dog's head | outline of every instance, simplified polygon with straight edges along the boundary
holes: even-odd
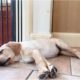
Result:
[[[5,65],[14,63],[14,58],[19,55],[20,55],[21,46],[20,43],[16,42],[8,42],[8,43],[1,46],[0,49],[0,65],[3,66]]]

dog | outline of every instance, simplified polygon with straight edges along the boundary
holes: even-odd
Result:
[[[38,74],[39,74],[38,78],[41,80],[42,79],[44,80],[48,78],[49,77],[51,78],[55,78],[57,75],[57,71],[56,67],[46,60],[49,58],[52,58],[56,56],[58,56],[58,54],[62,54],[68,56],[72,56],[80,58],[80,52],[77,50],[70,47],[63,41],[59,39],[53,38],[49,38],[51,39],[45,39],[33,40],[22,42],[15,42],[11,41],[2,45],[0,48],[0,65],[3,66],[15,63],[16,61],[20,61],[22,60],[24,62],[30,63],[35,62],[38,69]]]

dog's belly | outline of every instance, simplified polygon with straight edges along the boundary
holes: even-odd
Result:
[[[54,57],[58,54],[59,50],[56,45],[55,42],[50,41],[52,40],[47,40],[43,39],[45,40],[40,40],[36,41],[32,40],[34,41],[30,41],[23,43],[22,42],[23,49],[29,49],[33,50],[34,49],[38,49],[42,55],[46,58],[49,58]],[[26,52],[26,51],[25,50],[25,52]]]
[[[57,55],[59,51],[59,50],[56,45],[55,42],[54,42],[50,39],[44,40],[46,39],[35,42],[35,44],[36,48],[40,50],[40,52],[45,58],[49,58],[57,56]]]
[[[40,49],[42,55],[46,58],[49,58],[57,56],[59,52],[58,48],[54,45],[50,45],[52,46],[46,46],[44,49],[43,47],[41,51]]]

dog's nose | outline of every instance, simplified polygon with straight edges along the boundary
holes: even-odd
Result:
[[[9,57],[7,60],[0,61],[0,66],[5,66],[6,64],[10,59]]]
[[[1,61],[0,64],[0,66],[4,66],[5,65],[5,61]]]

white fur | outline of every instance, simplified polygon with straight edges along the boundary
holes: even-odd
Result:
[[[55,42],[53,41],[51,40],[53,39],[47,39],[49,40],[44,39],[40,40],[33,40],[29,41],[21,42],[20,43],[22,47],[21,55],[22,53],[22,59],[25,61],[30,61],[31,60],[32,61],[33,60],[31,56],[31,51],[34,49],[38,49],[40,51],[41,55],[45,57],[45,58],[49,58],[54,57],[58,54],[59,51],[57,47],[56,46]]]

